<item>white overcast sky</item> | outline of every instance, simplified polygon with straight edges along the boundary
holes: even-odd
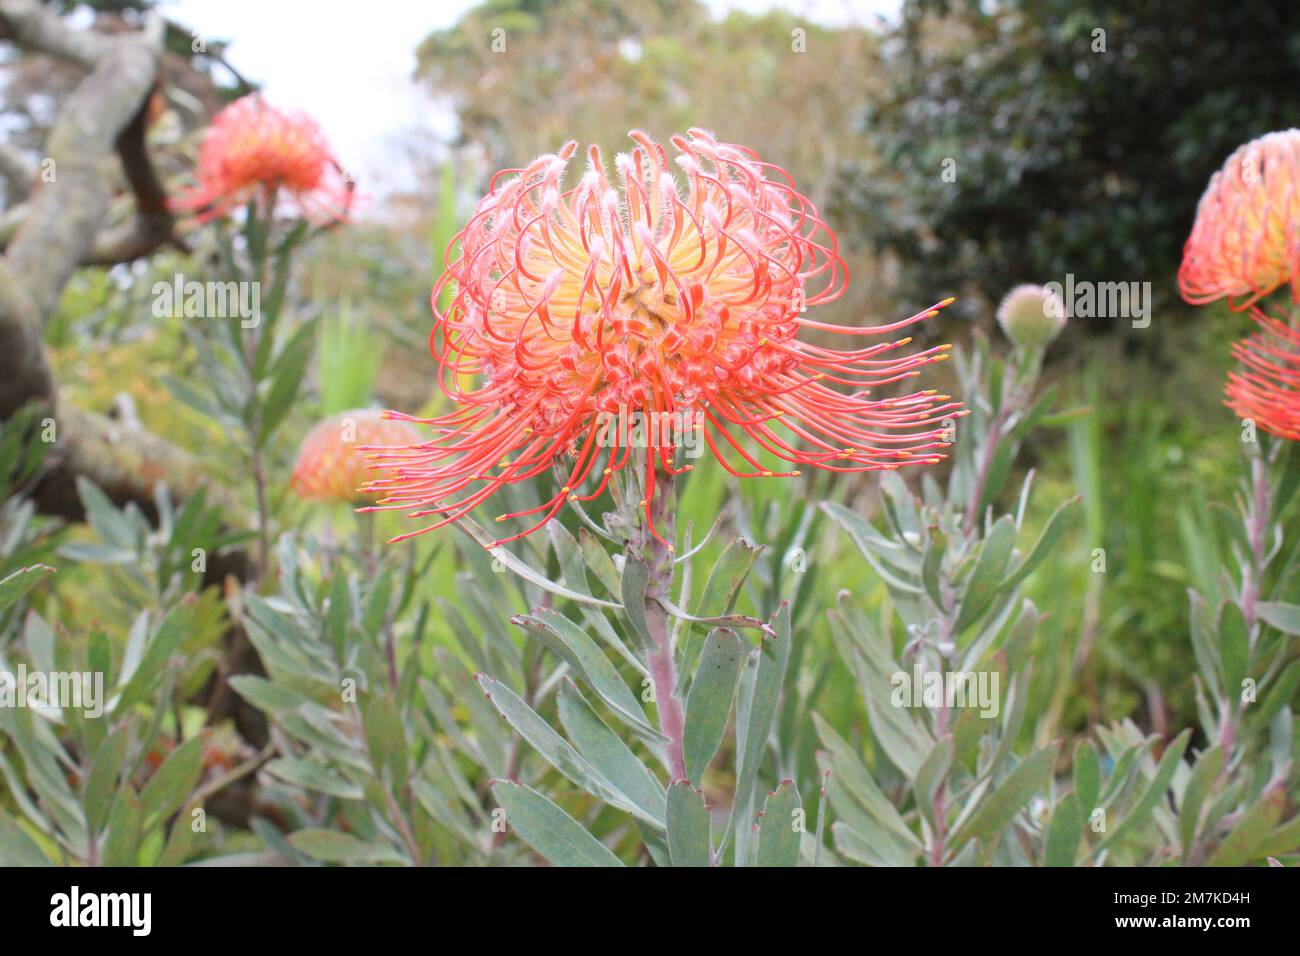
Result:
[[[344,166],[382,190],[382,181],[394,171],[384,158],[394,140],[414,128],[449,131],[449,120],[410,79],[415,66],[414,49],[430,31],[450,26],[477,3],[473,0],[249,0],[162,0],[161,6],[172,19],[196,31],[200,38],[229,41],[228,59],[248,80],[263,83],[266,96],[277,106],[306,110],[319,121]],[[717,15],[736,9],[758,12],[779,7],[822,24],[873,23],[878,14],[893,15],[900,5],[899,0],[704,0]]]

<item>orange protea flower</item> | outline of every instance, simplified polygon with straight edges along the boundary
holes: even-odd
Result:
[[[342,218],[350,206],[352,190],[315,121],[303,114],[282,112],[270,106],[258,94],[250,94],[228,105],[215,116],[200,147],[195,174],[198,186],[180,196],[174,205],[179,209],[199,213],[200,222],[221,216],[255,198],[266,202],[285,195],[290,198],[307,218],[329,220]]]
[[[1186,244],[1178,277],[1181,294],[1188,303],[1199,305],[1228,296],[1231,308],[1241,311],[1282,285],[1291,282],[1293,301],[1300,301],[1300,129],[1267,134],[1237,149],[1219,172],[1215,173],[1199,203],[1194,228]]]
[[[1300,440],[1300,333],[1288,324],[1266,315],[1261,309],[1254,309],[1253,315],[1260,328],[1256,333],[1234,344],[1233,355],[1241,364],[1241,369],[1229,373],[1226,389],[1226,404],[1241,418],[1252,418],[1258,427],[1268,433],[1291,440]]]
[[[337,414],[317,424],[305,437],[300,447],[291,480],[291,488],[297,496],[305,500],[334,503],[356,502],[366,496],[359,489],[368,477],[368,452],[378,449],[407,446],[422,439],[420,433],[408,423],[388,419],[382,412],[374,410],[354,410]]]
[[[875,399],[871,390],[916,376],[920,367],[946,358],[946,344],[908,355],[906,336],[841,352],[797,339],[801,329],[857,336],[884,335],[936,314],[947,301],[901,321],[870,328],[844,328],[805,318],[805,308],[836,299],[848,281],[834,235],[786,172],[744,147],[720,143],[701,129],[671,140],[685,189],[674,179],[665,149],[638,131],[630,134],[637,147],[614,160],[619,186],[612,186],[598,148],[590,147],[586,172],[567,190],[561,180],[577,144],[496,176],[465,228],[456,236],[432,298],[436,322],[430,342],[444,392],[459,407],[435,419],[397,418],[432,426],[432,440],[379,456],[389,473],[368,486],[385,494],[381,507],[413,509],[410,516],[440,516],[415,535],[457,520],[503,486],[558,468],[561,488],[549,501],[521,515],[540,514],[540,520],[517,538],[544,525],[568,499],[593,500],[631,459],[631,442],[610,418],[669,416],[699,424],[708,447],[728,471],[740,477],[797,476],[799,470],[773,470],[755,456],[765,453],[791,464],[848,473],[935,462],[946,445],[944,423],[960,406],[930,391]],[[656,470],[677,475],[674,458],[681,436],[647,446],[644,507],[649,527]],[[438,306],[440,293],[452,285],[456,294],[444,313]],[[753,440],[747,447],[731,433],[734,427]]]

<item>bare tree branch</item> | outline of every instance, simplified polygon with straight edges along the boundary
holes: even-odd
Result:
[[[35,0],[0,0],[0,37],[11,39],[25,49],[49,54],[73,61],[92,69],[112,50],[113,39],[92,31],[79,31],[68,27],[59,15]]]
[[[40,311],[43,323],[52,315],[62,289],[89,252],[108,205],[112,187],[111,160],[119,137],[133,118],[153,85],[161,50],[162,20],[151,16],[143,33],[115,37],[89,74],[68,99],[48,137],[45,151],[53,163],[53,182],[41,184],[31,201],[31,209],[4,254],[14,274],[21,277],[28,295]],[[27,0],[0,0],[11,24],[10,6],[27,7]]]
[[[10,197],[16,201],[26,197],[30,192],[32,184],[39,171],[20,150],[8,143],[0,142],[0,175],[10,182]]]

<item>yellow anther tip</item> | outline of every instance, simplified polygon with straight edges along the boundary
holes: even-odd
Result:
[[[956,301],[956,297],[949,297],[944,300],[937,305],[940,308],[946,307]]]

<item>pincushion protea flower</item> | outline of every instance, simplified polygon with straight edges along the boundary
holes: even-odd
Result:
[[[1243,311],[1280,286],[1291,282],[1293,301],[1300,301],[1300,130],[1292,129],[1265,135],[1238,148],[1213,177],[1199,204],[1193,230],[1186,244],[1178,279],[1183,299],[1198,306],[1228,296],[1231,308]]]
[[[228,105],[215,116],[200,147],[195,174],[197,186],[181,195],[174,204],[179,209],[197,213],[201,222],[224,215],[255,198],[264,201],[283,195],[293,200],[307,219],[342,219],[351,203],[351,189],[315,121],[303,114],[283,112],[267,104],[258,94],[250,94]]]
[[[665,149],[638,131],[630,134],[637,147],[615,159],[618,188],[611,184],[598,147],[589,148],[587,168],[576,186],[566,189],[561,180],[577,144],[495,176],[470,221],[454,240],[432,298],[436,321],[431,340],[443,390],[458,408],[433,420],[391,416],[431,427],[431,441],[377,456],[389,471],[367,487],[386,496],[377,505],[439,519],[405,538],[458,520],[504,485],[530,479],[554,467],[562,468],[559,492],[532,511],[498,517],[541,516],[528,530],[496,542],[504,543],[542,527],[570,499],[593,500],[631,459],[631,448],[597,441],[604,415],[698,413],[708,447],[728,471],[743,478],[798,475],[762,464],[762,453],[798,467],[857,472],[936,462],[945,446],[945,422],[960,406],[931,391],[876,398],[873,390],[916,376],[924,365],[946,359],[946,344],[908,355],[908,336],[841,351],[798,339],[801,330],[858,337],[887,335],[936,314],[951,299],[899,322],[868,328],[845,328],[805,318],[804,308],[837,299],[848,280],[834,235],[786,172],[744,147],[717,142],[707,131],[672,138],[684,191],[674,178]],[[645,515],[649,529],[656,470],[676,475],[673,441],[645,454]],[[453,285],[456,294],[444,312],[437,307],[441,291]]]
[[[405,422],[389,420],[381,411],[364,409],[344,412],[321,421],[303,438],[291,479],[291,488],[298,497],[305,500],[332,503],[353,503],[365,497],[359,490],[368,477],[369,454],[378,449],[409,446],[421,440],[420,432]]]
[[[1256,308],[1253,315],[1260,328],[1255,334],[1234,344],[1232,353],[1241,365],[1237,371],[1230,372],[1226,389],[1226,403],[1239,417],[1252,419],[1265,432],[1291,440],[1300,440],[1300,332]]]

